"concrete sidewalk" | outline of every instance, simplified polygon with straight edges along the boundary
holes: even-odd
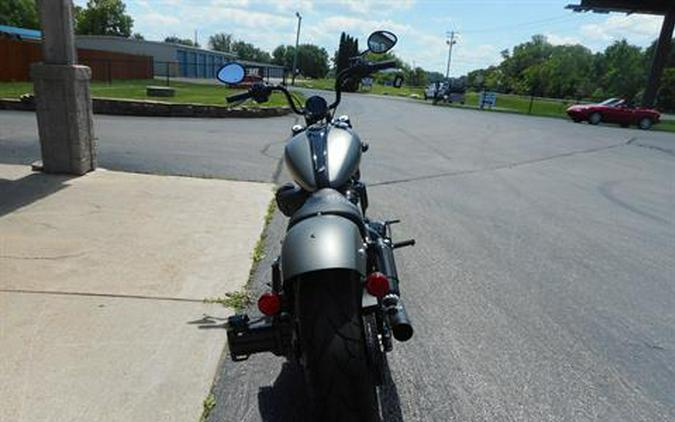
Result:
[[[206,315],[222,318],[232,312],[219,305],[205,304],[201,300],[241,289],[247,279],[251,264],[251,252],[263,228],[263,217],[273,192],[268,184],[123,173],[101,170],[79,178],[32,173],[26,166],[0,165],[0,421],[196,421],[199,417],[225,343],[224,330],[199,330],[197,322]]]

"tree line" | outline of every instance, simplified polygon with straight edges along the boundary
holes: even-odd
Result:
[[[646,49],[630,44],[625,40],[616,41],[601,52],[594,53],[589,49],[581,45],[552,45],[544,35],[535,35],[528,41],[515,46],[512,50],[501,51],[502,61],[497,65],[469,72],[467,80],[469,87],[478,90],[485,89],[505,93],[557,98],[602,100],[611,97],[622,97],[640,104],[656,49],[656,41]],[[661,83],[657,106],[665,110],[675,110],[675,44],[673,44],[667,63],[667,68]]]
[[[133,18],[126,13],[126,6],[122,0],[88,0],[86,7],[74,6],[75,34],[90,35],[106,35],[140,39],[143,39],[142,35],[132,33],[133,23]],[[40,29],[36,0],[1,0],[0,5],[0,25],[5,25],[31,29]]]
[[[499,92],[557,98],[601,100],[610,97],[621,97],[640,103],[656,48],[656,42],[645,49],[630,44],[625,40],[617,41],[601,52],[594,53],[582,45],[552,45],[544,35],[535,35],[528,41],[501,52],[502,61],[497,65],[469,72],[467,79],[469,87],[476,90],[488,89]],[[84,8],[76,6],[74,10],[76,33],[87,35],[107,35],[143,39],[143,35],[133,32],[133,18],[126,13],[126,6],[122,0],[89,0]],[[358,39],[343,32],[340,37],[338,48],[331,59],[324,48],[311,44],[298,45],[298,69],[300,74],[313,78],[333,76],[349,64],[349,58],[359,54]],[[210,49],[235,53],[240,59],[281,65],[291,70],[295,53],[294,45],[279,45],[270,53],[242,40],[234,39],[232,34],[220,33],[211,36],[207,42]],[[0,5],[0,24],[39,30],[39,20],[35,0],[1,0]],[[414,86],[421,86],[444,79],[441,73],[429,72],[418,66],[410,66],[391,52],[383,55],[367,55],[370,60],[396,60],[407,84]],[[668,59],[656,105],[665,110],[675,110],[675,42]],[[170,35],[164,41],[199,47],[195,41]],[[384,83],[393,78],[392,74],[380,73],[374,76],[377,82]],[[360,80],[345,83],[345,90],[357,91]]]

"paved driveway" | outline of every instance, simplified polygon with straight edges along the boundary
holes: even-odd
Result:
[[[417,334],[407,344],[397,344],[389,362],[397,388],[386,393],[390,419],[412,421],[519,420],[536,421],[657,421],[675,418],[675,191],[675,135],[573,123],[563,120],[441,108],[400,100],[347,95],[341,111],[351,114],[355,127],[372,148],[364,157],[363,176],[370,184],[371,216],[403,219],[394,231],[398,239],[417,238],[418,246],[397,252],[402,288]],[[201,174],[259,180],[286,180],[284,172],[277,177],[284,137],[294,119],[287,117],[260,121],[97,117],[101,162],[111,168]],[[216,388],[217,403],[211,421],[290,420],[303,413],[304,401],[296,373],[272,356],[260,356],[240,365],[225,361]],[[24,160],[35,151],[26,142],[32,135],[24,129],[14,129],[13,135],[0,134],[0,160]],[[277,216],[270,229],[268,257],[276,254],[284,221]],[[0,113],[0,129],[10,122],[30,122],[32,114]],[[258,274],[258,290],[265,273]]]

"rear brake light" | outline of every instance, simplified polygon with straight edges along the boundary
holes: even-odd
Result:
[[[265,315],[270,316],[278,314],[280,310],[280,299],[279,295],[273,292],[267,292],[262,294],[258,300],[257,305],[259,310]]]
[[[367,276],[365,287],[368,293],[378,298],[382,298],[388,294],[390,289],[389,282],[387,276],[379,272],[374,272]]]

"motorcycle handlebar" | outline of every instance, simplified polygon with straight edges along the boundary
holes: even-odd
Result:
[[[273,90],[274,91],[279,91],[284,94],[292,110],[296,113],[302,115],[304,114],[304,110],[296,106],[295,102],[288,91],[283,86],[269,86],[262,84],[258,84],[251,87],[247,92],[227,97],[226,99],[228,103],[237,102],[253,98],[258,102],[266,102]]]
[[[397,63],[396,60],[388,60],[386,61],[376,62],[369,65],[369,66],[372,70],[370,73],[377,71],[384,70],[397,67]]]
[[[351,67],[344,70],[337,75],[335,86],[335,94],[336,94],[334,102],[329,107],[329,109],[335,109],[339,104],[341,100],[341,91],[342,83],[349,77],[364,77],[369,75],[378,71],[397,67],[396,59],[372,63],[367,63],[361,62]]]
[[[363,62],[344,70],[337,76],[335,89],[336,97],[334,102],[329,107],[329,109],[335,109],[340,102],[341,98],[341,85],[347,77],[364,77],[370,74],[378,71],[397,67],[397,62],[393,60],[371,63]],[[297,114],[304,115],[304,109],[297,107],[290,94],[283,86],[266,86],[260,83],[260,86],[254,86],[247,92],[227,97],[227,103],[237,102],[253,98],[259,102],[264,102],[274,90],[282,92],[285,96],[292,110]]]
[[[226,99],[228,103],[243,101],[252,97],[251,93],[248,90],[247,92],[227,97]]]

